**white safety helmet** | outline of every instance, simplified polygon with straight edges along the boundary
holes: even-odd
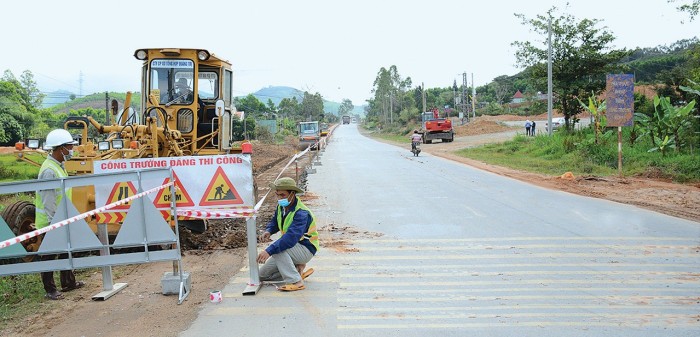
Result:
[[[68,131],[64,129],[57,129],[50,132],[47,136],[45,144],[46,147],[50,147],[52,149],[59,146],[69,144],[74,145],[78,143],[76,142]]]

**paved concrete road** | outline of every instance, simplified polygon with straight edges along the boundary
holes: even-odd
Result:
[[[428,155],[413,157],[407,149],[376,142],[359,135],[355,125],[340,125],[322,157],[322,164],[309,179],[308,191],[323,197],[309,202],[322,225],[357,228],[361,233],[345,237],[351,245],[343,249],[325,249],[310,263],[317,271],[306,282],[307,290],[283,294],[266,285],[256,296],[241,296],[249,272],[242,270],[224,290],[224,302],[207,305],[193,325],[181,336],[445,336],[700,336],[700,224],[621,204],[544,189]],[[362,234],[366,231],[385,234],[379,237]]]

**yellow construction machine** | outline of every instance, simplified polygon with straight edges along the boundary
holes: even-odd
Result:
[[[234,125],[241,122],[233,102],[232,68],[230,63],[203,49],[156,48],[135,50],[134,57],[142,63],[142,79],[141,86],[143,111],[135,111],[131,106],[131,92],[127,93],[124,106],[120,109],[116,100],[111,101],[110,113],[114,119],[103,124],[89,116],[68,117],[63,126],[70,131],[79,143],[74,149],[76,155],[64,163],[69,175],[93,174],[93,161],[99,160],[210,155],[240,153],[251,145],[240,139],[234,139]],[[17,236],[33,230],[34,214],[34,205],[25,201],[7,206],[2,216]],[[72,200],[78,211],[83,212],[95,209],[95,191],[93,186],[74,188]],[[15,152],[17,157],[35,165],[42,164],[26,155],[32,151],[41,153],[40,140],[27,140],[26,145],[20,144]],[[203,220],[179,220],[181,225],[200,232],[206,227]],[[100,136],[98,140],[88,138],[88,130],[92,126]],[[108,229],[111,235],[118,231],[120,223],[108,223]],[[96,219],[86,219],[94,231],[98,228]],[[29,243],[28,250],[35,251],[34,247]]]

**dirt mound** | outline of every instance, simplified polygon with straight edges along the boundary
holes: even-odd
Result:
[[[498,121],[491,119],[482,117],[478,117],[473,119],[467,124],[454,127],[455,133],[457,137],[464,136],[468,136],[484,134],[495,133],[507,131],[511,129],[510,127],[502,124],[499,124]]]

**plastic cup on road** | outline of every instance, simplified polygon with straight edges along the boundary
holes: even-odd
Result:
[[[217,291],[211,291],[210,294],[210,301],[213,303],[218,303],[222,302],[222,298],[223,299],[221,291],[215,290]]]

